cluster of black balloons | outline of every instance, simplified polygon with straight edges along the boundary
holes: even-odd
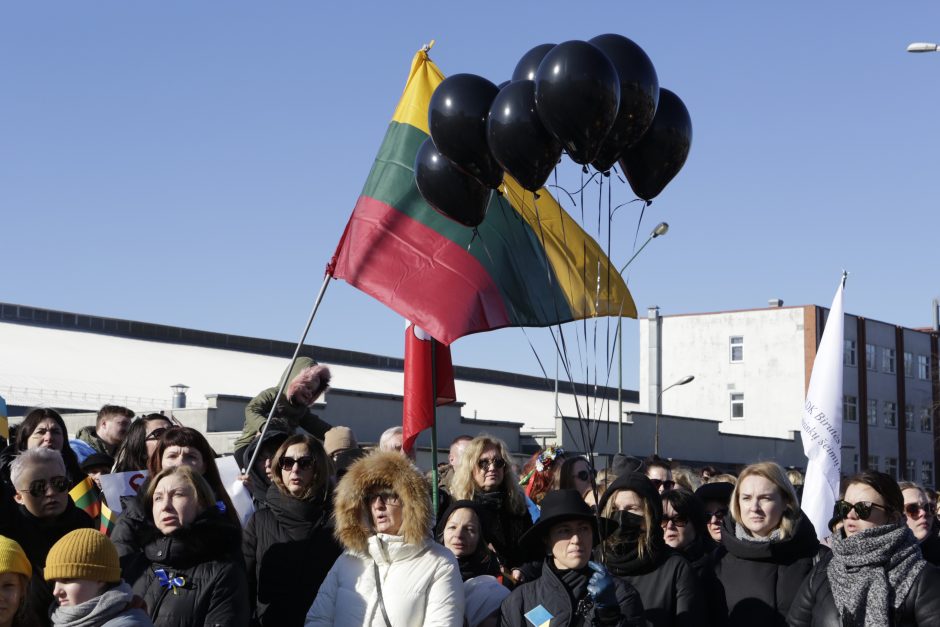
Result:
[[[432,94],[429,110],[430,137],[419,149],[414,166],[417,186],[424,199],[439,212],[469,227],[476,227],[484,218],[491,192],[502,184],[504,171],[517,180],[525,189],[535,192],[543,186],[565,151],[576,164],[590,165],[605,174],[618,161],[636,196],[649,202],[660,193],[685,164],[692,136],[689,112],[677,94],[660,87],[652,61],[638,45],[622,35],[604,34],[590,40],[538,45],[526,53],[517,64],[511,80],[498,86],[475,74],[457,74],[445,79]]]

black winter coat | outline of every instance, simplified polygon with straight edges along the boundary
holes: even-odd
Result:
[[[697,538],[690,546],[683,549],[681,553],[689,562],[697,578],[702,595],[705,612],[705,619],[698,624],[716,627],[723,626],[727,621],[727,611],[723,591],[715,573],[715,554],[719,545],[709,537],[705,538]]]
[[[65,511],[60,515],[52,519],[43,519],[35,517],[22,505],[18,505],[10,511],[13,515],[0,521],[0,534],[15,540],[20,544],[31,563],[33,574],[28,586],[27,601],[27,610],[43,625],[50,625],[48,610],[53,601],[52,585],[46,582],[42,575],[48,553],[52,547],[61,537],[74,530],[82,528],[95,528],[94,520],[84,511],[76,507],[70,498]]]
[[[247,578],[241,554],[241,529],[213,507],[200,515],[196,520],[166,536],[162,535],[151,523],[141,532],[149,536],[149,540],[143,542],[143,552],[121,559],[125,580],[132,584],[134,592],[144,599],[155,627],[249,627],[249,604]],[[158,569],[164,570],[168,579],[183,578],[178,587],[161,582]]]
[[[743,626],[778,627],[786,624],[785,618],[803,580],[812,569],[820,548],[813,525],[804,516],[798,520],[794,534],[784,541],[766,542],[751,542],[738,539],[735,535],[735,522],[731,516],[727,516],[722,531],[722,545],[716,553],[715,572],[722,588],[728,611],[728,626]]]
[[[932,528],[930,533],[924,541],[920,543],[921,552],[926,561],[935,566],[940,566],[940,538],[935,534]]]
[[[677,553],[669,551],[655,568],[647,573],[621,577],[634,587],[642,600],[647,625],[651,627],[696,627],[703,624],[701,619],[705,614],[704,603],[698,579],[688,561]]]
[[[614,577],[617,588],[617,597],[620,607],[619,616],[601,617],[596,609],[591,603],[583,622],[573,620],[577,608],[569,590],[546,560],[543,564],[542,575],[533,581],[526,582],[517,587],[503,602],[500,609],[500,627],[531,627],[532,623],[524,615],[540,606],[551,616],[550,627],[565,627],[569,625],[615,625],[619,627],[640,627],[644,625],[642,602],[636,590],[621,578]]]
[[[788,624],[792,627],[843,627],[843,622],[836,607],[828,577],[827,568],[833,555],[829,553],[822,557],[801,586],[791,607],[787,619]],[[928,564],[921,572],[897,613],[890,618],[890,627],[919,627],[940,625],[940,569]]]
[[[495,508],[482,495],[476,494],[473,500],[478,504],[485,536],[492,546],[501,564],[506,567],[513,568],[522,566],[530,557],[519,543],[519,538],[534,525],[527,510],[519,515],[509,512],[506,507]]]
[[[266,508],[255,512],[244,531],[243,548],[255,624],[271,627],[301,627],[323,581],[342,550],[334,538],[330,521],[331,507],[324,507],[324,498],[304,502],[284,494],[273,484],[266,493]]]
[[[148,530],[154,526],[150,520],[151,516],[146,510],[143,495],[146,491],[146,482],[135,496],[121,498],[122,510],[110,537],[117,549],[119,557],[123,559],[128,556],[134,556],[143,550],[142,542],[148,540],[150,535]]]

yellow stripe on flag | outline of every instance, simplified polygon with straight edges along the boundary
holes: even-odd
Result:
[[[428,57],[426,50],[420,50],[413,59],[412,66],[402,97],[397,106],[392,118],[393,121],[408,124],[421,130],[430,136],[428,120],[428,109],[432,93],[444,79],[444,75]]]

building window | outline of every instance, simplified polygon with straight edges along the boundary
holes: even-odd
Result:
[[[884,472],[889,475],[892,479],[897,480],[897,457],[885,457],[885,468]]]
[[[744,419],[744,393],[731,393],[731,419]]]
[[[897,428],[897,403],[890,401],[884,401],[884,426],[893,428]]]
[[[866,368],[869,370],[876,370],[876,347],[871,344],[866,344]]]
[[[913,357],[912,353],[908,352],[904,352],[903,358],[904,362],[904,373],[905,377],[913,377]]]
[[[878,471],[879,469],[879,457],[876,455],[869,455],[868,462],[868,469]]]
[[[878,426],[877,412],[878,414],[877,405],[877,399],[868,399],[867,417],[868,425],[873,426]]]
[[[906,462],[906,466],[904,474],[904,480],[913,482],[916,481],[916,469],[917,467],[916,460],[910,459]]]
[[[928,357],[924,355],[917,355],[917,366],[918,378],[922,380],[929,380],[930,376],[930,371]]]
[[[921,484],[925,486],[934,486],[934,475],[933,462],[929,461],[922,461],[921,480]]]
[[[733,363],[743,362],[743,336],[730,336],[730,361]]]
[[[857,422],[857,397],[849,395],[843,395],[843,417],[846,422]]]
[[[853,340],[844,340],[843,364],[847,366],[856,366],[856,342]]]
[[[884,373],[895,374],[896,372],[896,353],[895,349],[889,348],[885,348],[883,351],[883,358],[882,369]]]
[[[905,405],[905,429],[909,431],[914,431],[914,409],[913,405]],[[913,479],[910,480],[913,481]]]
[[[858,473],[859,471],[859,456],[857,453],[853,455],[853,468],[852,472],[854,473]]]
[[[927,433],[932,432],[932,418],[930,410],[927,406],[921,409],[920,416],[920,430]]]

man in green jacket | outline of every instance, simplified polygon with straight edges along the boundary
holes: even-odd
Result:
[[[87,426],[81,428],[76,435],[78,439],[90,445],[96,452],[105,454],[114,457],[118,448],[124,440],[135,413],[131,410],[125,407],[114,405],[104,405],[97,414],[95,427]]]
[[[329,386],[331,376],[328,367],[318,364],[310,357],[298,357],[290,371],[285,373],[278,386],[265,389],[250,401],[246,407],[243,432],[234,444],[234,455],[242,467],[247,460],[243,460],[245,449],[261,430],[269,416],[272,406],[276,406],[273,416],[286,422],[292,431],[300,427],[321,441],[331,426],[313,413],[310,408]],[[289,381],[281,398],[277,400],[277,393],[285,377]]]

